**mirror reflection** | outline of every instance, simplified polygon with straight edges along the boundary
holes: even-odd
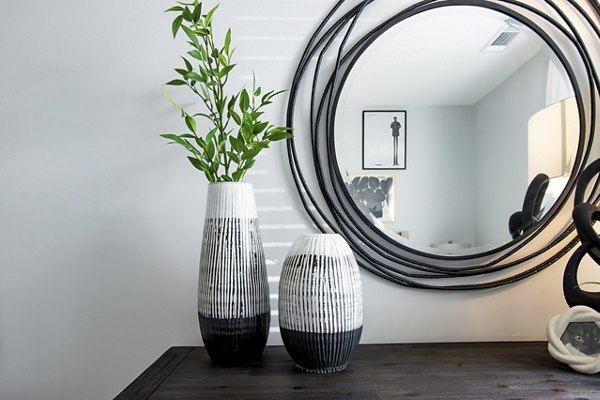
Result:
[[[454,6],[425,12],[393,26],[379,37],[362,55],[346,79],[336,111],[334,135],[339,170],[355,203],[374,225],[401,244],[429,254],[452,255],[468,255],[493,250],[533,228],[552,206],[565,187],[576,155],[579,131],[578,112],[572,89],[564,69],[544,42],[533,32],[501,13],[476,7]],[[543,187],[534,184],[539,176],[545,177]],[[528,215],[517,222],[517,213]],[[531,201],[531,191],[537,194]]]

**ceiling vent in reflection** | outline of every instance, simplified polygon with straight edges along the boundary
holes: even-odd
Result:
[[[509,21],[507,21],[505,26],[498,32],[494,35],[490,41],[486,44],[482,50],[482,52],[499,52],[504,51],[520,32],[518,28],[513,24]]]

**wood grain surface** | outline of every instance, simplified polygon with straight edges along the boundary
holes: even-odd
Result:
[[[204,349],[199,347],[189,348],[188,354],[157,384],[157,379],[149,379],[146,390],[138,390],[139,397],[118,397],[119,400],[128,399],[176,400],[181,399],[328,399],[397,399],[401,398],[424,399],[600,399],[600,375],[581,375],[550,358],[545,342],[514,343],[482,343],[359,345],[347,369],[338,373],[323,375],[298,372],[283,346],[266,347],[262,361],[240,367],[221,367],[212,365]],[[163,356],[132,384],[138,387],[145,381],[144,375],[159,376],[155,370],[168,368],[162,360]]]

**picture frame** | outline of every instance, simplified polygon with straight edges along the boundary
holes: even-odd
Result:
[[[585,306],[576,306],[571,308],[565,313],[557,315],[551,319],[546,330],[548,341],[548,350],[551,356],[558,361],[568,365],[573,369],[581,373],[588,374],[594,374],[600,372],[600,313],[589,307]]]
[[[359,173],[347,175],[346,186],[351,196],[360,210],[366,215],[371,215],[377,220],[384,223],[395,222],[395,174],[369,174]]]
[[[362,115],[362,169],[367,170],[402,170],[406,169],[407,120],[407,112],[404,110],[363,110]]]

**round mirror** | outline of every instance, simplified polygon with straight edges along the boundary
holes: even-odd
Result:
[[[290,90],[286,120],[296,135],[286,143],[292,175],[304,208],[314,226],[322,232],[338,232],[348,241],[360,266],[389,281],[411,288],[442,290],[486,289],[518,282],[551,266],[578,244],[570,214],[574,186],[589,162],[596,157],[597,106],[599,102],[598,47],[592,32],[598,32],[591,10],[570,1],[559,5],[549,0],[537,0],[537,5],[491,0],[423,0],[416,2],[365,2],[337,2],[314,32],[302,54]],[[600,187],[596,184],[592,190],[579,194],[592,203],[600,202]]]
[[[337,165],[347,190],[357,208],[373,226],[409,250],[434,256],[471,257],[497,249],[531,231],[550,209],[563,190],[573,169],[579,143],[579,112],[566,71],[543,40],[528,28],[502,13],[480,7],[457,6],[430,10],[393,25],[374,40],[346,73],[335,111],[333,135]]]

